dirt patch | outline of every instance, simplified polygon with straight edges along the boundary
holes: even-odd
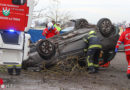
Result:
[[[4,84],[5,84],[7,88],[5,90],[43,90],[130,90],[130,80],[127,79],[126,74],[127,65],[125,55],[124,53],[117,53],[116,57],[114,59],[111,63],[111,66],[108,68],[100,68],[100,70],[98,74],[91,74],[91,75],[84,71],[84,70],[72,72],[70,73],[59,73],[55,72],[52,70],[39,72],[23,71],[22,70],[22,74],[19,76],[10,76],[6,73],[8,72],[0,72],[0,77],[4,79]]]

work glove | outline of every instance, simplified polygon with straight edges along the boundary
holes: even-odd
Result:
[[[115,52],[117,53],[118,52],[118,48],[115,48]]]

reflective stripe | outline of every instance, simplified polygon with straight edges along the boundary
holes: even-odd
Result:
[[[126,45],[123,46],[127,47],[125,46],[130,46],[130,44]]]
[[[83,37],[83,41],[87,43],[88,43],[88,40],[84,38]]]
[[[123,43],[120,41],[118,41],[118,43]]]
[[[126,69],[129,70],[130,70],[130,68]]]
[[[130,66],[128,66],[129,67],[130,69]]]
[[[118,47],[120,44],[117,44]]]
[[[130,51],[130,49],[125,49],[125,51]]]
[[[94,64],[94,67],[99,67],[99,65],[98,64]]]
[[[99,48],[103,48],[102,47],[101,45],[91,45],[90,44],[89,49],[92,48],[97,48],[95,47]]]
[[[92,35],[87,38],[89,39],[93,37],[97,37],[93,35]]]
[[[84,49],[84,52],[87,52],[87,49]]]
[[[13,67],[15,65],[6,65],[9,67]]]
[[[16,67],[17,68],[21,68],[22,65],[20,64],[18,65],[7,65],[8,68],[12,68]]]
[[[93,63],[90,63],[89,60],[90,56],[88,56],[87,59],[88,67],[93,66]]]
[[[19,65],[16,65],[16,67],[21,67],[20,63]]]

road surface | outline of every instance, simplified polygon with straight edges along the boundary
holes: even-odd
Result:
[[[6,73],[8,72],[0,72],[0,77],[4,79],[4,84],[6,85],[6,89],[2,89],[5,90],[130,90],[130,80],[127,79],[126,74],[127,65],[125,55],[123,52],[119,52],[115,57],[111,63],[110,67],[105,69],[101,68],[98,74],[94,74],[90,75],[85,72],[80,73],[74,73],[68,76],[67,75],[63,75],[54,73],[40,72],[22,71],[22,74],[19,76],[10,76]]]

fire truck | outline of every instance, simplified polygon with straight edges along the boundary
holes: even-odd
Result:
[[[22,61],[27,60],[29,56],[28,57],[30,49],[30,47],[29,49],[30,35],[26,33],[29,29],[31,24],[32,16],[33,4],[33,0],[0,0],[0,64],[3,65],[21,65],[22,63]]]

